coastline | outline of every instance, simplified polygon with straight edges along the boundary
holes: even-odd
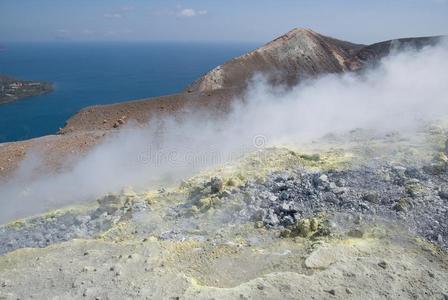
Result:
[[[0,105],[9,103],[20,100],[53,92],[54,90],[54,84],[50,82],[43,81],[37,80],[22,80],[6,75],[0,75]]]

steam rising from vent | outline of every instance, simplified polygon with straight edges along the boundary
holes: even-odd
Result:
[[[410,49],[399,53],[395,53],[384,59],[378,67],[360,74],[326,75],[314,80],[308,80],[293,88],[270,87],[261,76],[256,76],[252,81],[243,101],[236,101],[230,113],[220,119],[212,118],[205,112],[191,112],[181,121],[170,118],[152,120],[145,129],[130,125],[116,134],[112,134],[105,142],[95,148],[66,172],[57,174],[40,174],[36,179],[35,172],[41,163],[38,157],[32,154],[27,157],[16,175],[0,187],[0,223],[46,210],[46,209],[94,199],[109,192],[116,192],[127,186],[152,189],[159,183],[175,182],[200,169],[232,160],[250,151],[269,145],[306,143],[329,133],[341,133],[357,128],[373,129],[380,131],[398,130],[412,132],[420,122],[448,116],[448,44],[444,42],[437,46],[427,47],[419,51]]]

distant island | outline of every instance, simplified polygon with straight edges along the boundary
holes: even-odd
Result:
[[[27,80],[19,80],[15,78],[8,76],[0,75],[0,104],[3,104],[15,101],[23,98],[40,95],[53,91],[53,86],[51,83],[43,81]]]

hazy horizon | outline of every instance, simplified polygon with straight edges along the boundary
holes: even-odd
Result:
[[[0,43],[23,41],[111,41],[115,42],[134,41],[175,42],[237,42],[264,43],[296,27],[312,29],[322,34],[358,43],[372,43],[395,38],[417,36],[448,35],[448,0],[403,0],[389,1],[381,0],[374,3],[367,3],[351,0],[336,1],[323,0],[309,1],[305,0],[297,1],[288,0],[272,1],[207,1],[201,0],[181,1],[107,0],[92,1],[82,0],[74,2],[48,0],[36,1],[14,0],[1,0],[0,5]]]

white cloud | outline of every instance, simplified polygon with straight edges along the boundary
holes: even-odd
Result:
[[[188,8],[186,9],[181,10],[180,15],[180,16],[187,17],[192,17],[196,16],[196,11],[193,9]]]
[[[104,13],[104,18],[109,19],[121,19],[123,18],[123,14],[119,13],[106,13],[105,15]]]
[[[134,7],[132,6],[123,6],[121,9],[121,11],[126,12],[133,11],[134,9]]]
[[[103,16],[107,19],[122,19],[130,12],[134,10],[134,7],[132,6],[124,6],[114,11],[109,13],[105,13]]]
[[[191,8],[187,8],[183,9],[177,14],[181,17],[193,17],[197,16],[206,15],[208,12],[205,10],[201,10],[197,11]]]

